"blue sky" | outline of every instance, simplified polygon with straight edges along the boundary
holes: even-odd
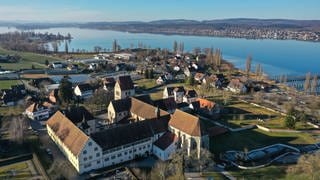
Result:
[[[0,0],[0,20],[7,20],[12,21],[16,20],[31,21],[77,22],[94,21],[126,21],[139,20],[146,21],[164,19],[185,19],[204,20],[230,18],[275,18],[298,19],[316,19],[320,20],[320,0],[229,0]]]

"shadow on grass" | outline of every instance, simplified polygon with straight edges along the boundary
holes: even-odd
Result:
[[[244,130],[246,131],[234,132],[230,132],[226,134],[210,138],[210,151],[214,153],[217,156],[227,151],[234,150],[244,151],[246,149],[249,151],[255,149],[260,148],[277,143],[290,144],[290,142],[298,138],[291,135],[289,133],[287,137],[280,136],[282,137],[272,136],[267,135],[256,131],[257,130]]]

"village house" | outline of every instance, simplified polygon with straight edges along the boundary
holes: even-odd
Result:
[[[183,102],[185,102],[189,104],[192,102],[196,101],[198,96],[195,90],[187,90],[184,96],[183,97]]]
[[[173,91],[175,87],[169,87],[167,85],[164,89],[163,94],[163,99],[169,98],[170,97],[174,97],[174,95]]]
[[[215,103],[206,99],[200,98],[199,99],[198,97],[197,102],[199,102],[199,108],[198,110],[202,113],[209,115],[219,114],[220,113],[220,109],[218,105]]]
[[[116,82],[114,89],[114,98],[115,100],[128,98],[133,96],[135,95],[135,91],[133,82],[130,76],[120,76]]]
[[[199,84],[201,84],[203,80],[206,76],[204,73],[199,73],[199,72],[194,75],[194,80]]]
[[[223,87],[225,79],[223,74],[213,74],[209,76],[206,76],[202,81],[202,83],[207,85],[211,87],[219,88],[221,89]]]
[[[49,101],[52,103],[57,104],[58,102],[58,97],[59,99],[58,94],[59,90],[57,89],[53,89],[55,90],[51,90],[48,96]]]
[[[81,99],[86,99],[90,98],[93,94],[94,90],[92,86],[90,84],[86,83],[82,84],[80,84],[75,87],[74,90],[74,94]]]
[[[116,53],[115,55],[114,53],[114,58],[123,60],[127,60],[127,61],[131,60],[135,60],[136,59],[136,55],[131,53]]]
[[[0,96],[1,103],[7,106],[14,106],[16,103],[17,99],[12,90],[10,89],[2,89],[1,92],[1,98]]]
[[[107,77],[102,79],[103,85],[103,89],[110,92],[114,92],[114,87],[116,82],[114,78],[112,77]]]
[[[108,119],[110,123],[116,123],[120,121],[129,116],[129,112],[131,105],[131,99],[127,98],[125,99],[120,99],[111,101],[108,107]]]
[[[185,90],[183,86],[180,86],[173,89],[173,95],[176,102],[177,103],[181,103],[183,102],[183,98],[185,94]]]
[[[229,85],[228,83],[227,89],[231,91],[232,92],[237,93],[241,93],[239,94],[245,93],[247,92],[247,88],[244,83],[239,80],[241,79],[233,78],[235,79],[231,79]]]
[[[49,108],[43,105],[43,104],[38,103],[34,103],[32,104],[26,109],[24,113],[29,119],[34,120],[44,120],[49,118]]]
[[[177,107],[177,105],[173,97],[168,97],[170,98],[161,99],[154,101],[153,104],[154,106],[158,107],[163,110],[169,113],[169,114],[173,114],[175,111]]]

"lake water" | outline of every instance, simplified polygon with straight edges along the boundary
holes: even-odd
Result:
[[[34,30],[38,32],[60,33],[64,35],[71,34],[73,38],[69,46],[69,51],[80,49],[93,50],[94,46],[101,46],[102,48],[111,49],[113,40],[116,39],[122,48],[130,48],[132,44],[136,48],[139,42],[141,42],[148,47],[155,48],[159,47],[172,49],[174,39],[178,42],[183,42],[186,51],[191,51],[195,47],[206,48],[221,48],[224,58],[232,62],[238,67],[244,69],[246,58],[249,54],[253,56],[253,70],[255,69],[254,64],[261,63],[265,72],[271,76],[283,74],[304,74],[308,72],[316,73],[320,74],[320,43],[285,40],[252,40],[227,38],[192,36],[170,35],[162,35],[142,33],[137,34],[104,30],[99,30],[72,28],[52,28],[50,29]],[[2,32],[15,31],[15,28],[0,27],[0,33]],[[60,50],[64,50],[64,44],[62,44]]]

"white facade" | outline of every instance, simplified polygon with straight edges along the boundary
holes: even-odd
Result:
[[[129,115],[129,112],[125,110],[121,112],[116,112],[114,108],[112,103],[110,103],[108,107],[108,119],[109,119],[111,123],[115,123],[121,120]]]
[[[119,83],[116,83],[115,86],[115,91],[114,89],[115,96],[115,100],[123,99],[128,98],[135,95],[135,90],[133,89],[125,90],[121,90]]]
[[[174,92],[174,98],[177,103],[182,103],[183,102],[184,92],[183,91],[181,92],[174,91],[173,94]]]
[[[172,153],[175,152],[176,148],[176,144],[174,141],[173,143],[164,150],[163,150],[155,145],[153,147],[153,154],[163,161],[165,161],[169,160]]]
[[[39,108],[38,110],[39,111],[31,112],[27,110],[25,112],[26,116],[29,118],[33,120],[41,120],[48,119],[49,117],[49,109],[47,108]]]
[[[84,91],[82,92],[78,86],[77,85],[74,89],[74,94],[77,96],[81,97],[82,99],[86,99],[90,98],[93,94],[93,91],[92,90]]]

